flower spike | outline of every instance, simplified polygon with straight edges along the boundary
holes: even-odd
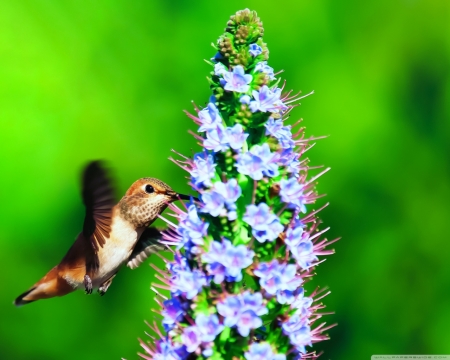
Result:
[[[155,268],[158,282],[151,284],[161,308],[163,333],[154,325],[153,330],[157,340],[150,343],[139,341],[146,354],[139,354],[143,359],[170,360],[211,358],[215,360],[235,359],[258,360],[316,359],[321,354],[311,349],[315,343],[328,339],[326,331],[333,327],[318,322],[326,314],[322,300],[330,291],[323,289],[307,293],[303,285],[315,275],[315,268],[335,251],[328,246],[336,241],[322,238],[329,228],[319,229],[321,222],[316,216],[328,203],[313,210],[310,205],[323,196],[316,193],[317,180],[330,169],[310,166],[305,154],[319,137],[306,137],[299,121],[289,126],[286,120],[299,101],[313,93],[303,94],[285,90],[286,81],[275,78],[281,74],[268,65],[268,49],[262,38],[264,31],[256,12],[245,9],[232,16],[224,33],[213,47],[218,51],[207,63],[212,67],[209,82],[213,94],[203,109],[194,105],[194,114],[185,113],[198,127],[197,133],[191,132],[203,149],[190,158],[173,151],[178,157],[169,159],[187,172],[189,183],[199,194],[199,200],[189,202],[183,208],[172,204],[168,205],[170,218],[159,217],[169,225],[162,235],[161,244],[172,247],[173,261],[165,260],[166,268],[162,270]],[[169,290],[170,296],[163,296],[157,289]]]

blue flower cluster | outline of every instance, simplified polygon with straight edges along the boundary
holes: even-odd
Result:
[[[235,203],[242,193],[236,179],[231,179],[226,183],[219,181],[215,182],[213,188],[210,190],[202,193],[202,201],[204,205],[201,211],[209,214],[214,217],[221,215],[227,215],[228,220],[232,221],[236,219],[237,215],[236,210],[237,208]]]
[[[262,326],[262,321],[260,316],[268,313],[268,309],[263,304],[263,298],[261,293],[250,293],[249,291],[245,291],[244,293],[236,295],[229,295],[220,300],[217,306],[217,310],[220,315],[224,317],[224,325],[230,327],[236,326],[238,331],[241,336],[248,336],[251,329],[255,329]]]
[[[285,244],[296,261],[299,267],[304,270],[308,270],[318,259],[315,253],[314,245],[310,239],[309,233],[303,230],[304,225],[298,220],[296,222],[297,226],[289,227],[286,232]]]
[[[187,352],[191,353],[197,350],[198,347],[202,344],[204,345],[203,356],[211,356],[212,354],[211,344],[218,334],[220,334],[224,326],[219,323],[219,320],[216,314],[207,315],[203,314],[198,314],[195,320],[195,325],[190,326],[185,328],[181,336],[183,343],[186,347]]]
[[[243,220],[247,223],[252,227],[252,234],[258,241],[262,243],[266,241],[272,241],[276,239],[283,230],[283,226],[281,224],[279,219],[276,215],[272,213],[268,205],[264,203],[261,203],[257,205],[248,205]]]
[[[247,14],[233,20],[228,33],[218,41],[219,53],[213,59],[214,70],[210,82],[214,94],[204,109],[196,108],[197,115],[188,114],[200,128],[195,136],[204,149],[190,159],[172,160],[189,172],[192,187],[200,193],[200,201],[188,203],[185,211],[173,204],[169,205],[179,223],[167,221],[171,229],[163,233],[163,239],[167,245],[176,245],[175,260],[167,263],[166,288],[171,291],[171,298],[161,302],[164,327],[169,336],[157,342],[154,349],[145,350],[155,359],[180,360],[197,356],[220,358],[220,352],[230,350],[236,358],[251,360],[273,359],[286,360],[286,354],[294,353],[299,359],[315,357],[314,353],[306,354],[306,346],[327,338],[322,325],[312,329],[312,324],[319,316],[316,312],[320,305],[312,305],[314,293],[309,297],[304,297],[303,280],[311,275],[310,269],[318,263],[318,255],[331,254],[323,248],[328,245],[326,240],[319,241],[315,212],[299,219],[299,214],[307,214],[307,204],[314,203],[317,197],[313,182],[318,176],[308,181],[308,160],[300,158],[307,147],[301,129],[293,135],[291,126],[284,123],[295,99],[283,94],[275,79],[274,70],[267,63],[268,50],[256,30],[247,36],[252,40],[232,42],[234,26],[239,27],[239,19],[255,19]],[[263,319],[276,322],[275,327],[283,329],[275,336],[263,328]],[[260,26],[260,22],[254,22],[255,29]],[[248,33],[249,26],[240,35]],[[258,342],[251,341],[258,335]]]
[[[253,273],[260,278],[259,282],[262,288],[270,295],[276,295],[277,301],[281,304],[292,304],[294,301],[297,294],[295,293],[303,282],[303,279],[297,275],[297,267],[293,264],[280,263],[275,259],[268,263],[263,262],[258,264]]]
[[[205,152],[194,155],[192,168],[190,172],[192,183],[194,186],[199,188],[213,185],[211,180],[215,177],[216,172],[215,167],[218,165],[214,163],[214,159],[212,155]]]
[[[165,330],[168,331],[174,328],[175,324],[183,319],[187,309],[187,303],[182,303],[178,298],[174,297],[164,301],[163,304],[163,309],[161,313],[164,317],[162,322]]]
[[[269,343],[265,342],[259,343],[252,343],[249,348],[248,352],[244,354],[246,360],[264,360],[268,359],[275,360],[285,360],[286,356],[283,354],[278,354],[274,353],[272,348]]]
[[[254,145],[248,152],[239,154],[236,165],[235,165],[239,173],[250,176],[253,180],[261,180],[263,176],[272,177],[276,176],[279,174],[276,154],[270,152],[269,144],[265,143],[261,145]]]
[[[197,269],[191,269],[187,263],[186,258],[176,256],[176,259],[174,263],[169,263],[168,268],[171,275],[169,284],[171,293],[174,296],[182,295],[187,299],[192,299],[202,290],[203,286],[207,285],[207,278],[201,270]]]
[[[192,202],[188,208],[187,213],[181,213],[179,217],[179,221],[177,229],[178,234],[182,237],[179,243],[178,248],[185,247],[188,249],[194,248],[195,251],[197,245],[203,245],[204,241],[203,239],[207,232],[209,224],[200,219],[198,215],[196,206]]]
[[[253,263],[254,252],[243,245],[233,246],[229,240],[225,240],[221,243],[216,241],[211,242],[209,251],[202,255],[202,259],[207,265],[207,270],[210,275],[214,276],[214,282],[218,284],[222,283],[225,279],[229,282],[242,281],[242,271]]]

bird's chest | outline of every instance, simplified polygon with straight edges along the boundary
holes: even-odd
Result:
[[[119,219],[112,224],[110,236],[102,248],[98,252],[100,266],[96,276],[99,282],[106,280],[117,272],[121,265],[125,263],[129,258],[136,244],[139,235],[135,228],[126,221]]]

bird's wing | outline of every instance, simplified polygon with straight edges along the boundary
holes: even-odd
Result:
[[[138,241],[128,261],[127,266],[132,269],[136,268],[143,262],[153,253],[164,250],[165,246],[158,241],[162,238],[161,232],[157,229],[153,227],[150,227],[145,229]]]
[[[82,182],[82,196],[86,211],[83,228],[83,232],[84,238],[90,242],[95,253],[105,244],[106,240],[109,236],[111,229],[112,209],[116,202],[114,194],[114,187],[110,178],[102,162],[98,161],[93,161],[87,165],[83,173]]]

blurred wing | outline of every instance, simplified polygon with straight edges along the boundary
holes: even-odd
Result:
[[[128,261],[127,266],[132,269],[136,268],[143,262],[152,254],[165,249],[164,245],[159,243],[159,241],[162,237],[161,233],[157,228],[151,227],[145,230],[142,234],[137,243]]]
[[[83,236],[90,241],[95,253],[105,244],[106,240],[109,236],[111,228],[112,209],[116,202],[112,182],[101,161],[93,161],[84,170],[82,181],[82,196],[84,204],[86,208],[86,213],[83,228]]]

